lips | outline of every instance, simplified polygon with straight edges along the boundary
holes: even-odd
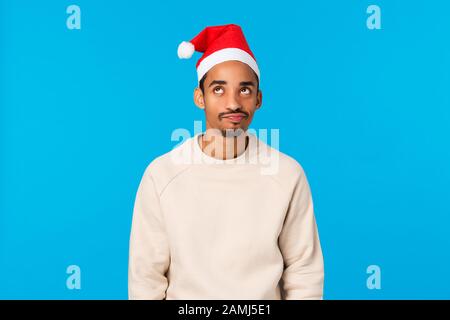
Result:
[[[223,117],[227,119],[228,119],[233,122],[239,122],[247,116],[245,114],[237,113],[235,114],[229,114]]]

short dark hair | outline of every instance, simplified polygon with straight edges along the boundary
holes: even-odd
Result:
[[[207,71],[203,76],[199,82],[199,87],[201,90],[204,95],[204,82],[207,76]],[[256,92],[259,92],[259,78],[255,71],[252,68],[252,72],[254,73],[257,80],[257,88]]]

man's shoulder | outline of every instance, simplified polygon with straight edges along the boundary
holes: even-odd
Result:
[[[193,138],[189,138],[175,146],[173,149],[153,159],[147,166],[143,175],[149,175],[155,183],[157,189],[161,190],[178,175],[187,170],[190,166],[186,159],[191,152],[190,146]]]
[[[258,139],[259,153],[259,157],[261,164],[269,163],[277,170],[273,171],[274,175],[289,176],[297,176],[305,173],[302,165],[292,156],[273,147]]]
[[[259,140],[259,160],[261,164],[262,173],[269,176],[281,186],[283,190],[291,190],[299,183],[306,181],[306,175],[303,167],[300,162],[290,155]]]

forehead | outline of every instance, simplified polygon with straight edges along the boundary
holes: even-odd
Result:
[[[230,60],[218,64],[213,67],[208,71],[205,83],[208,83],[214,80],[223,80],[231,82],[236,81],[235,82],[256,80],[256,76],[251,67],[244,63],[240,61]]]

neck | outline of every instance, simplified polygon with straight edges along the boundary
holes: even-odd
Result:
[[[200,135],[199,143],[201,148],[204,153],[211,157],[222,160],[232,159],[237,157],[244,153],[248,145],[248,141],[249,139],[246,133],[241,134],[235,137],[225,137],[221,134],[209,132],[207,129],[206,133]]]

